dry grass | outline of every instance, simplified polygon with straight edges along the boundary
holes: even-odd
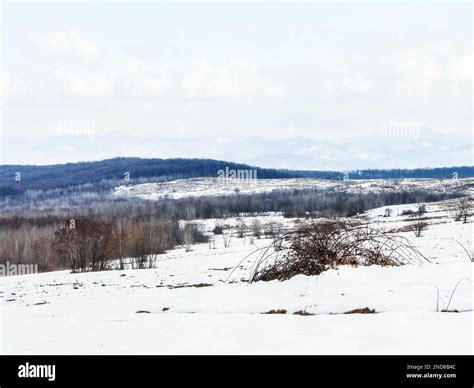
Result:
[[[287,310],[283,309],[272,309],[272,310],[262,313],[263,314],[267,314],[271,315],[276,314],[280,314],[282,315],[287,314]]]
[[[293,315],[306,316],[311,316],[315,314],[310,313],[305,310],[300,310],[295,312],[294,311]]]
[[[376,312],[376,310],[375,309],[371,309],[367,307],[363,308],[359,308],[348,311],[343,314],[375,314]]]

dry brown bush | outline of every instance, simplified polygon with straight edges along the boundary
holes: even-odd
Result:
[[[406,264],[419,264],[427,260],[413,245],[407,238],[383,231],[366,225],[356,224],[346,221],[332,221],[330,222],[314,222],[306,224],[297,229],[278,238],[278,245],[275,240],[268,246],[253,252],[257,256],[251,271],[250,282],[256,281],[287,280],[296,275],[317,275],[326,270],[342,265],[369,265],[396,266]],[[274,249],[275,244],[279,246],[279,250]]]
[[[418,220],[413,226],[412,224],[413,231],[416,237],[421,237],[426,229],[428,229],[429,225],[428,223]]]
[[[348,311],[343,314],[375,314],[376,312],[376,310],[375,309],[371,309],[367,307],[363,308],[359,308]]]
[[[283,309],[272,309],[272,310],[262,313],[263,314],[271,314],[269,315],[276,314],[286,314],[287,312],[287,310]]]

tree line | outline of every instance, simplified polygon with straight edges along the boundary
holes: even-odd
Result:
[[[303,189],[290,192],[284,191],[226,196],[216,196],[150,201],[137,200],[101,202],[73,207],[40,208],[16,210],[12,213],[0,215],[0,264],[8,262],[15,264],[37,264],[40,271],[48,271],[68,268],[74,271],[103,270],[110,268],[112,264],[119,268],[131,267],[142,268],[153,265],[159,255],[179,245],[188,246],[196,242],[204,242],[208,239],[197,226],[189,223],[183,227],[179,221],[215,218],[219,219],[246,214],[256,215],[271,212],[282,212],[286,217],[325,218],[349,217],[377,207],[409,203],[433,202],[462,196],[462,193],[436,193],[425,190],[395,192],[355,193]]]

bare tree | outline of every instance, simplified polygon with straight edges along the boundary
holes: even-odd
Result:
[[[77,272],[90,271],[100,271],[108,269],[108,262],[109,258],[107,254],[108,243],[111,237],[111,228],[109,223],[98,221],[93,221],[84,217],[76,219],[73,227],[67,225],[57,231],[54,244],[57,253],[68,257],[72,271]]]
[[[225,232],[223,235],[223,239],[224,247],[227,248],[229,247],[231,242],[232,236],[230,232]]]
[[[468,198],[463,198],[457,201],[456,202],[453,211],[454,217],[456,221],[461,221],[461,220],[465,223],[467,223],[467,221],[470,211],[471,206]]]
[[[262,229],[260,221],[258,219],[254,219],[252,223],[252,233],[253,237],[260,239],[262,233]]]
[[[237,233],[237,237],[240,238],[244,238],[246,233],[247,227],[246,223],[242,220],[240,220],[237,224],[236,229]]]
[[[413,226],[413,230],[416,237],[421,237],[424,231],[428,229],[428,223],[419,221],[417,221]]]
[[[419,204],[418,207],[418,213],[421,214],[425,214],[427,212],[426,205],[427,204]]]
[[[198,232],[196,224],[188,223],[187,223],[184,228],[183,237],[185,247],[185,251],[187,252],[191,251],[191,246],[198,241],[196,241],[197,232]]]

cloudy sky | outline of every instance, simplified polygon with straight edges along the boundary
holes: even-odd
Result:
[[[278,138],[301,136],[317,139],[340,138],[372,133],[387,123],[411,124],[446,133],[470,133],[472,120],[472,4],[423,3],[363,4],[353,3],[199,4],[131,3],[114,4],[4,3],[2,15],[2,136],[26,136],[30,139],[57,135],[59,128],[68,126],[79,132],[93,129],[97,135],[116,130],[146,136],[172,136],[177,133],[200,135],[220,132]]]

